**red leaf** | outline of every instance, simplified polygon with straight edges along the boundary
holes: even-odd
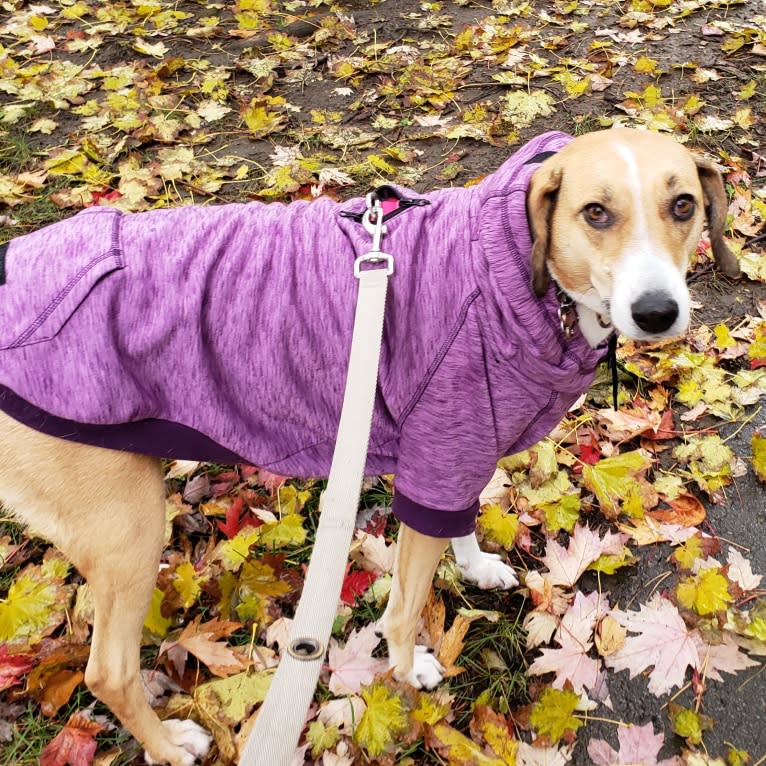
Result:
[[[36,663],[32,655],[22,654],[10,654],[6,645],[0,646],[0,691],[7,689],[19,683],[21,676],[33,668]]]
[[[766,366],[766,358],[761,358],[757,359],[752,359],[750,363],[750,367],[753,371],[758,368]]]
[[[244,506],[243,498],[237,497],[232,503],[226,513],[225,522],[216,521],[217,528],[225,534],[228,539],[235,537],[242,527],[241,517]]]
[[[77,713],[72,716],[64,727],[48,745],[43,750],[40,755],[40,766],[92,766],[97,744],[94,737],[105,728],[82,713]]]
[[[358,596],[362,595],[373,582],[377,579],[378,575],[371,572],[357,570],[349,572],[347,567],[347,572],[343,584],[341,592],[341,600],[346,604],[350,606],[354,605]]]
[[[111,190],[105,189],[101,191],[93,191],[91,194],[92,201],[84,206],[89,207],[101,205],[102,201],[111,202],[121,197],[123,195],[117,190]]]
[[[599,446],[593,442],[589,444],[584,444],[580,446],[580,450],[579,457],[582,462],[592,466],[598,463],[601,458],[601,452]]]

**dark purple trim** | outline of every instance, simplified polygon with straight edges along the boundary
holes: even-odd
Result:
[[[9,241],[4,243],[0,244],[0,285],[4,285],[6,281],[6,277],[5,260],[9,245]]]
[[[414,501],[397,491],[394,497],[392,508],[393,512],[398,519],[419,532],[434,537],[461,537],[472,533],[475,529],[479,505],[478,500],[466,509],[451,511],[434,509],[420,504]]]
[[[100,447],[149,455],[171,459],[195,459],[209,462],[236,463],[250,462],[192,428],[175,422],[156,419],[146,419],[123,424],[103,425],[85,424],[51,415],[23,399],[6,387],[0,386],[0,409],[16,420],[36,430],[59,438]]]

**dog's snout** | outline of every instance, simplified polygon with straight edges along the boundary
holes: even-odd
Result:
[[[665,332],[673,325],[679,314],[678,303],[667,293],[663,291],[650,291],[643,294],[631,304],[631,312],[633,320],[640,329],[646,332],[654,334]]]

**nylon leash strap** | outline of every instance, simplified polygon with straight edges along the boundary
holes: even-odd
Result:
[[[288,644],[240,759],[240,766],[290,766],[315,691],[334,621],[354,529],[369,443],[379,364],[388,277],[393,273],[393,257],[379,249],[384,228],[381,202],[368,194],[363,223],[373,237],[371,252],[356,259],[353,270],[359,284],[347,378],[337,438],[326,489],[321,495],[319,524],[303,590],[290,631]],[[383,267],[361,269],[366,264],[384,264]]]

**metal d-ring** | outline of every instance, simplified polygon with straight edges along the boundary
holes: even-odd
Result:
[[[324,654],[325,650],[323,644],[319,641],[310,637],[303,637],[291,641],[287,648],[288,654],[297,660],[306,661],[311,661],[321,658]]]

